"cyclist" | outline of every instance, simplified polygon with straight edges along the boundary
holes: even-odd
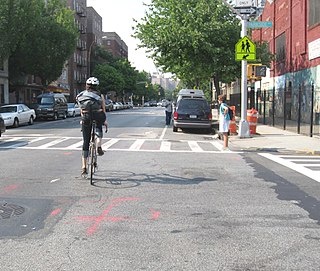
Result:
[[[79,105],[81,114],[82,132],[83,137],[82,158],[82,171],[81,175],[87,175],[87,160],[89,153],[89,147],[91,135],[92,124],[92,120],[96,121],[97,148],[97,152],[100,156],[104,154],[101,146],[102,142],[103,133],[102,129],[102,125],[105,125],[107,128],[106,112],[105,103],[105,99],[98,89],[99,84],[99,80],[94,77],[89,77],[86,82],[86,89],[77,95],[76,100]]]

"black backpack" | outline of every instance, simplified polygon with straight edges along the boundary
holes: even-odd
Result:
[[[230,120],[233,120],[234,116],[234,113],[232,109],[228,106],[228,113]]]

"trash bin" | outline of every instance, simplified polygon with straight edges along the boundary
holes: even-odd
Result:
[[[230,120],[229,129],[230,134],[236,134],[237,132],[235,116],[235,106],[230,106],[230,108],[233,112],[233,118],[234,119]]]
[[[256,134],[256,128],[258,120],[258,111],[253,108],[249,110],[247,110],[247,120],[249,124],[250,134]]]

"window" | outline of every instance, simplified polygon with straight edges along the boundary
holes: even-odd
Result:
[[[278,62],[285,61],[286,53],[286,36],[284,32],[283,34],[282,34],[276,38],[276,61]]]
[[[318,0],[309,0],[309,25],[310,27],[316,24],[320,23],[320,1]]]

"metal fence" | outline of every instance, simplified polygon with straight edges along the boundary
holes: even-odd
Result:
[[[277,127],[294,132],[310,136],[320,135],[320,86],[316,87],[314,84],[308,85],[298,85],[296,90],[292,88],[292,83],[290,82],[281,89],[262,90],[254,91],[248,93],[248,109],[255,108],[259,113],[259,118],[257,122]],[[240,115],[240,94],[231,95],[230,100],[230,105],[236,105],[238,115]]]

